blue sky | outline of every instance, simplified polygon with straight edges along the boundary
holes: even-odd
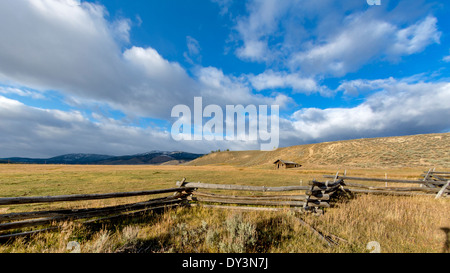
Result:
[[[337,1],[333,0],[274,0],[134,1],[19,0],[0,2],[0,157],[20,156],[46,157],[69,153],[93,153],[117,155],[139,153],[151,150],[180,150],[203,153],[218,149],[245,150],[260,147],[253,141],[173,141],[170,132],[172,123],[171,110],[177,103],[192,106],[195,96],[201,96],[205,105],[280,105],[280,146],[359,138],[445,132],[450,132],[450,76],[449,3],[436,1],[382,1],[380,6],[371,6],[364,0]]]

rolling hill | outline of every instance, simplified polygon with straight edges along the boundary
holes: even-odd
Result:
[[[280,159],[292,161],[302,164],[305,167],[318,167],[322,166],[343,167],[356,167],[360,168],[371,167],[425,167],[450,168],[450,133],[441,133],[439,134],[429,134],[393,137],[388,137],[360,139],[293,146],[282,148],[272,151],[241,151],[219,152],[209,154],[196,159],[185,164],[188,165],[222,165],[247,166],[266,168],[272,168],[275,160]]]

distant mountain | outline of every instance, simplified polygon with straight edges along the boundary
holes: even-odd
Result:
[[[29,158],[15,157],[0,159],[3,163],[4,161],[12,163],[16,163],[39,164],[88,164],[99,161],[114,157],[109,155],[87,154],[82,154],[68,154],[54,157],[50,158]]]
[[[122,156],[118,156],[98,161],[97,164],[108,165],[127,165],[150,164],[162,164],[166,162],[178,163],[179,164],[189,161],[193,160],[204,155],[202,154],[196,154],[184,152],[171,152],[155,151],[151,151],[151,152],[133,155]]]
[[[202,156],[204,154],[197,154],[178,151],[174,152],[158,151],[152,151],[150,152],[132,155],[117,156],[93,154],[84,154],[80,153],[76,154],[70,154],[62,155],[50,158],[29,158],[13,157],[0,159],[0,163],[13,163],[36,164],[87,164],[110,165],[139,165],[144,164],[155,165],[167,163],[168,164],[179,164],[190,161]]]
[[[47,160],[47,164],[88,164],[99,161],[104,160],[106,160],[113,157],[113,156],[106,155],[92,154],[67,154],[65,155],[64,155],[53,157]]]

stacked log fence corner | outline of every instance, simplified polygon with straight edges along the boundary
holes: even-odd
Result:
[[[322,214],[324,208],[330,207],[330,198],[339,187],[340,183],[317,182],[313,181],[311,186],[284,186],[276,187],[256,186],[240,185],[218,184],[212,184],[196,182],[184,182],[183,187],[197,189],[191,193],[191,205],[210,207],[237,209],[243,209],[250,210],[249,206],[259,206],[257,210],[261,210],[261,207],[271,207],[274,209],[283,209]],[[221,194],[204,191],[205,190],[211,190],[244,191],[251,192],[246,195],[226,194]],[[273,192],[288,192],[291,191],[302,191],[305,193],[269,195],[264,193]],[[254,192],[259,192],[259,195],[255,195]]]
[[[430,169],[421,175],[424,178],[418,178],[417,180],[405,179],[390,179],[384,178],[362,177],[347,176],[347,175],[335,177],[340,180],[346,185],[345,191],[351,193],[360,193],[384,195],[403,196],[416,196],[420,195],[431,196],[435,196],[436,199],[448,197],[450,192],[450,172],[439,172],[432,169]],[[380,187],[357,183],[348,182],[348,181],[377,182],[407,184],[416,184],[419,186],[412,186],[404,187],[400,186]],[[323,175],[324,178],[334,178],[335,176],[331,175]]]

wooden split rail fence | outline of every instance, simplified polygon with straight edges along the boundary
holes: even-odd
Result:
[[[187,182],[185,180],[176,183],[180,187],[191,189],[190,206],[201,206],[215,208],[221,208],[243,210],[280,210],[288,208],[294,211],[303,212],[311,212],[319,214],[323,213],[323,208],[330,207],[330,201],[335,193],[342,187],[340,182],[334,183],[311,181],[309,186],[285,186],[275,187],[255,186],[237,185],[209,184],[197,182]],[[250,195],[221,194],[204,191],[199,191],[199,189],[206,190],[214,190],[243,191],[250,192]],[[281,192],[293,192],[294,191],[304,191],[304,194],[274,194],[270,195],[264,194],[255,195],[254,193]],[[231,205],[239,205],[237,206],[229,206]]]

